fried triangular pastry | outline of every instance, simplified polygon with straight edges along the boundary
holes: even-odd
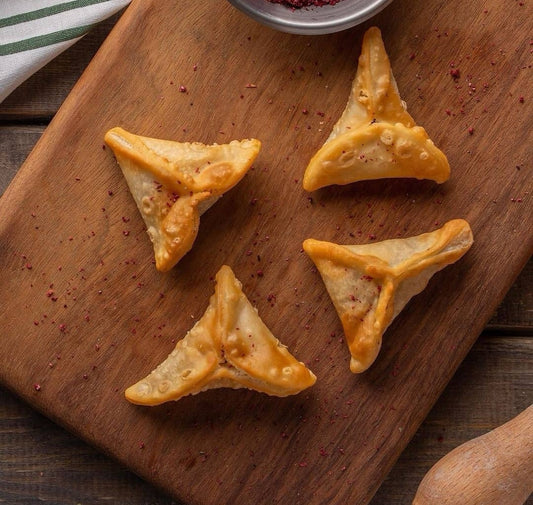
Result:
[[[145,222],[148,234],[153,244],[157,270],[168,271],[191,249],[197,235],[200,217],[220,196],[239,182],[251,166],[260,149],[260,142],[255,139],[233,141],[228,144],[207,145],[199,143],[182,143],[139,136],[115,127],[105,134],[105,142],[112,148],[139,210]]]
[[[298,393],[314,384],[317,378],[304,364],[296,360],[287,349],[272,334],[242,291],[242,286],[229,266],[222,266],[216,277],[215,292],[206,311],[202,317],[177,345],[165,361],[146,377],[126,390],[125,395],[130,402],[145,405],[156,405],[209,389],[224,387],[253,389],[273,396],[286,396]]]
[[[379,29],[373,26],[365,33],[356,74],[346,108],[323,146],[312,158],[306,170],[303,181],[304,190],[311,191],[333,184],[343,185],[362,180],[386,178],[405,178],[430,179],[440,183],[449,179],[450,169],[446,156],[436,147],[422,127],[416,126],[399,94]]]
[[[351,356],[350,368],[353,373],[360,373],[369,368],[376,358],[380,349],[383,333],[412,297],[421,292],[435,273],[462,257],[472,245],[473,239],[470,227],[466,221],[458,219],[447,222],[442,228],[432,232],[403,239],[395,239],[361,245],[342,245],[309,239],[304,242],[303,247],[317,267],[342,323]]]

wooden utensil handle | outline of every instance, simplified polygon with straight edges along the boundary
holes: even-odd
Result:
[[[425,476],[418,489],[413,505],[522,505],[533,491],[533,405],[503,425],[479,437],[469,441],[456,448],[436,463]]]

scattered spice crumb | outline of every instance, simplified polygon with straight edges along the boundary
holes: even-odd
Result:
[[[452,68],[450,71],[450,75],[451,75],[453,79],[458,79],[460,76],[460,70],[456,68]]]

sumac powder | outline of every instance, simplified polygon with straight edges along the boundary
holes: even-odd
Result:
[[[326,5],[335,5],[342,0],[266,0],[272,3],[282,4],[286,6],[291,8],[314,7],[314,6],[318,7]]]

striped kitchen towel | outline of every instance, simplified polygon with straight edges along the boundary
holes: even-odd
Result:
[[[4,100],[13,90],[31,75],[78,40],[98,22],[112,15],[128,4],[131,0],[0,0],[0,102]]]

